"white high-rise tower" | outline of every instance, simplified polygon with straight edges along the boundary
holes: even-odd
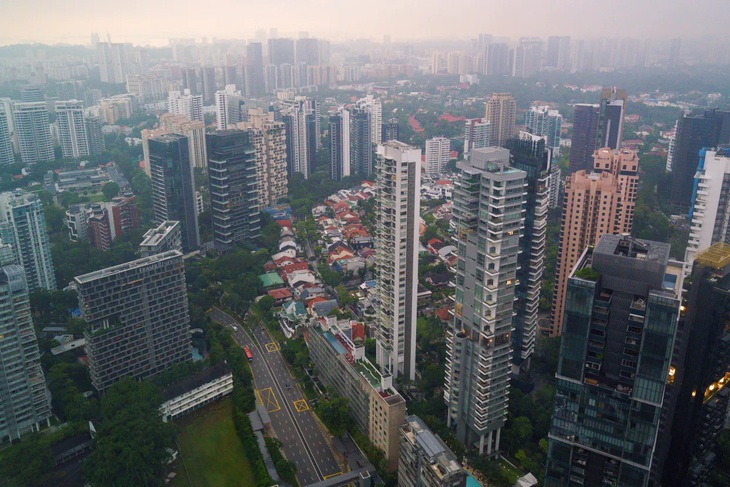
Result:
[[[84,115],[83,103],[77,100],[64,101],[56,102],[56,112],[58,128],[58,134],[63,156],[65,158],[76,158],[88,156],[91,154],[88,135]]]
[[[392,374],[394,378],[402,375],[408,380],[415,380],[416,321],[417,317],[418,262],[420,207],[420,167],[421,153],[419,149],[397,141],[389,141],[378,146],[375,172],[378,189],[376,197],[377,211],[376,236],[376,266],[378,278],[375,293],[376,322],[378,326],[377,333],[376,359],[382,371]]]

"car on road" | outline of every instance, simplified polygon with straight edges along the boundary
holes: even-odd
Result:
[[[238,331],[238,327],[237,326],[233,326],[233,330],[236,331]]]

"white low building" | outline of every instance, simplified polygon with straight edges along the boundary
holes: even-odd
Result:
[[[164,422],[176,419],[180,416],[231,394],[233,390],[233,379],[232,372],[226,364],[219,364],[203,370],[171,385],[163,390],[163,394],[165,401],[160,408]]]

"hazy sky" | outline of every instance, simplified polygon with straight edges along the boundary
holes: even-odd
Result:
[[[730,15],[727,0],[207,0],[71,0],[0,0],[0,45],[23,42],[68,43],[88,43],[90,32],[110,33],[113,41],[164,45],[169,37],[251,38],[258,29],[278,28],[280,34],[293,35],[300,31],[335,40],[358,38],[382,39],[382,35],[390,35],[393,41],[433,38],[467,39],[481,32],[514,38],[526,35],[569,35],[583,37],[693,38],[704,36],[726,38]]]

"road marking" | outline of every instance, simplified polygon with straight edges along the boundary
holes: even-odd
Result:
[[[268,352],[271,353],[275,352],[279,350],[279,347],[277,343],[275,342],[272,342],[265,344],[265,346]]]
[[[299,400],[293,401],[293,404],[296,409],[297,412],[301,412],[306,411],[310,409],[308,404],[306,400],[302,399],[303,400]]]
[[[337,471],[339,472],[333,474],[327,475],[323,477],[323,480],[327,480],[327,479],[341,475],[342,473],[341,471]]]
[[[268,388],[257,390],[256,392],[259,399],[266,409],[268,413],[271,413],[280,410],[281,408],[276,397],[272,388],[268,386]]]

